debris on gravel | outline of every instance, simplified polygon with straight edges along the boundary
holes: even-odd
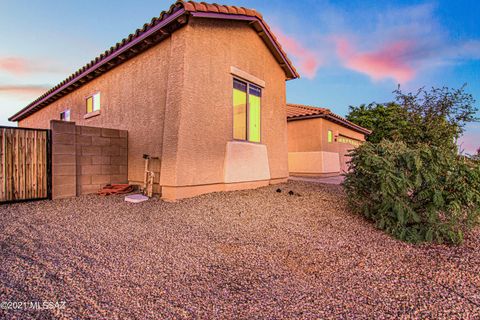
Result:
[[[35,319],[61,318],[124,319],[192,318],[335,318],[376,319],[395,318],[478,319],[480,315],[480,230],[468,235],[463,246],[415,245],[400,242],[374,228],[373,224],[347,210],[344,194],[340,186],[295,181],[281,186],[270,186],[261,189],[209,194],[172,203],[154,199],[136,204],[125,202],[122,195],[106,197],[92,195],[62,200],[35,202],[0,206],[0,318]],[[14,309],[4,302],[33,302],[52,304],[64,302],[64,307]],[[282,189],[302,196],[291,196]]]

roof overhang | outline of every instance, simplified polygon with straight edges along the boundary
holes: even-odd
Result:
[[[339,116],[338,117],[332,114],[316,114],[312,115],[298,116],[287,118],[287,122],[302,120],[320,118],[326,119],[327,120],[338,124],[348,128],[355,131],[366,135],[371,135],[372,131],[357,125],[349,121],[344,119]]]
[[[263,40],[285,72],[287,80],[300,77],[293,65],[279,45],[272,32],[260,16],[254,12],[256,15],[195,11],[185,9],[186,3],[179,1],[172,6],[168,12],[162,12],[159,19],[154,18],[150,24],[145,24],[143,29],[138,29],[135,33],[124,39],[63,81],[44,94],[8,119],[10,121],[19,121],[34,113],[119,65],[145,51],[170,36],[171,33],[187,24],[190,16],[201,18],[211,18],[244,21],[249,23]]]
[[[126,44],[126,39],[122,40],[123,45],[115,49],[112,53],[105,56],[103,54],[72,75],[61,83],[24,108],[8,119],[10,121],[18,121],[23,119],[62,97],[75,90],[117,66],[152,47],[157,44],[170,35],[174,28],[165,28],[175,23],[176,30],[189,21],[180,18],[186,13],[183,8],[173,13],[158,24]]]

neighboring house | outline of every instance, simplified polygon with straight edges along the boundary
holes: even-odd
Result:
[[[356,147],[365,141],[365,136],[371,133],[371,131],[355,124],[333,113],[328,109],[296,104],[287,104],[288,138],[288,162],[290,175],[317,176],[331,176],[338,175],[348,170],[348,151]]]
[[[52,119],[72,121],[79,125],[128,130],[128,181],[133,184],[142,184],[144,177],[144,153],[161,159],[160,184],[162,198],[172,200],[196,195],[208,192],[252,188],[286,181],[289,175],[287,161],[286,80],[297,78],[298,74],[260,14],[253,10],[232,6],[178,1],[158,17],[105,52],[10,118],[22,127],[48,128]]]

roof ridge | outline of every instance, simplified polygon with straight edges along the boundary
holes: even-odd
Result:
[[[318,110],[322,110],[331,112],[331,110],[329,108],[319,107],[311,105],[298,104],[292,103],[287,103],[287,107],[288,106],[299,108],[309,109]]]
[[[196,14],[200,16],[201,13],[212,14],[241,15],[258,19],[262,27],[265,28],[270,40],[274,44],[274,49],[268,48],[278,52],[280,58],[276,59],[283,59],[285,66],[284,71],[289,79],[300,77],[276,38],[260,13],[254,9],[242,7],[223,5],[215,3],[212,4],[204,2],[177,0],[166,10],[161,11],[158,17],[154,17],[140,28],[137,28],[135,32],[130,34],[100,54],[59,83],[48,90],[25,107],[9,118],[10,121],[18,121],[33,113],[63,96],[75,90],[98,75],[106,72],[123,62],[114,63],[113,59],[117,59],[116,55],[119,51],[126,48],[130,50],[130,46],[137,45],[136,41],[143,36],[156,33],[155,27],[169,18],[176,15],[182,15],[178,12],[183,10],[192,15]],[[107,67],[96,65],[106,63]],[[127,60],[134,56],[124,58]],[[112,62],[114,67],[109,67]],[[66,94],[63,90],[69,90]],[[78,80],[87,79],[82,82]],[[70,86],[74,86],[73,90]]]
[[[318,117],[327,117],[336,119],[342,123],[345,126],[349,127],[354,130],[359,131],[366,134],[370,134],[371,130],[358,125],[335,113],[330,110],[331,109],[307,105],[299,104],[287,103],[287,118],[292,120],[305,118]],[[303,113],[297,112],[290,110],[289,112],[288,108],[293,108],[300,109],[308,111]]]

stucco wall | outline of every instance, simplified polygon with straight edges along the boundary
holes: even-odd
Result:
[[[266,145],[271,179],[288,177],[286,123],[285,74],[262,40],[248,24],[240,22],[211,19],[192,19],[186,29],[185,55],[177,57],[179,63],[184,62],[183,70],[178,64],[183,82],[183,97],[178,99],[178,109],[167,115],[167,122],[179,129],[177,136],[164,137],[164,156],[162,160],[162,185],[185,186],[224,183],[224,164],[227,142],[233,140],[233,122],[232,87],[233,77],[230,71],[232,65],[264,81],[266,85],[262,92],[261,109],[261,143]],[[168,149],[176,160],[175,172],[165,174],[163,168],[168,165],[165,154]],[[178,148],[167,149],[167,141]]]
[[[162,153],[163,124],[165,108],[170,55],[175,53],[170,51],[171,39],[167,38],[159,44],[136,57],[126,62],[80,88],[56,101],[52,104],[19,122],[20,127],[49,128],[50,119],[60,119],[60,113],[67,108],[71,108],[71,120],[78,125],[111,128],[115,128],[128,131],[129,148],[128,159],[128,177],[130,182],[143,183],[144,165],[143,154],[160,157]],[[86,119],[82,118],[86,113],[86,97],[98,91],[101,91],[101,115]],[[183,30],[179,30],[174,34],[180,36]]]
[[[288,160],[289,170],[292,175],[304,175],[327,174],[338,174],[340,171],[340,160],[339,153],[323,151],[312,151],[308,152],[288,152]]]
[[[312,155],[317,152],[338,153],[339,165],[333,164],[331,160],[316,167],[319,174],[328,173],[332,173],[336,169],[338,173],[347,170],[348,157],[346,156],[347,152],[355,147],[350,144],[342,143],[337,141],[339,134],[360,141],[365,141],[365,135],[328,120],[321,118],[313,118],[311,119],[296,120],[288,122],[288,144],[290,173],[295,174],[306,172],[312,174]],[[328,131],[331,130],[334,138],[332,142],[328,142]],[[323,159],[319,155],[317,159]],[[305,153],[303,157],[301,153]]]
[[[228,142],[233,140],[233,77],[230,67],[235,67],[265,82],[261,102],[261,142],[267,150],[269,174],[263,174],[273,182],[279,182],[288,177],[286,115],[285,74],[268,48],[251,26],[244,22],[210,19],[191,19],[188,25],[175,32],[166,40],[151,49],[105,74],[20,122],[20,126],[48,128],[50,119],[58,119],[62,110],[71,108],[71,121],[87,126],[116,128],[128,131],[128,177],[130,182],[137,183],[143,182],[144,167],[143,154],[161,158],[160,183],[164,192],[164,187],[215,185],[230,183],[225,180],[225,162]],[[101,115],[84,120],[86,97],[98,91],[101,91]],[[257,165],[252,161],[251,166]]]

